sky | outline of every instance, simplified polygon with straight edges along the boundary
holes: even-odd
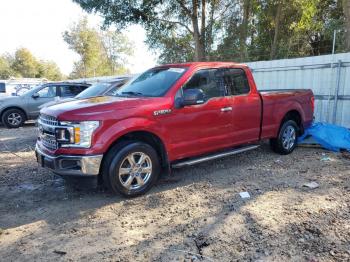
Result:
[[[13,53],[17,48],[22,47],[28,48],[38,59],[51,60],[57,63],[63,73],[67,75],[71,72],[73,66],[73,62],[79,59],[78,55],[68,48],[62,37],[62,33],[74,23],[86,14],[91,26],[99,27],[102,23],[103,19],[99,16],[94,14],[88,14],[81,9],[80,6],[68,0],[0,0],[0,54],[7,52]],[[156,64],[156,56],[150,51],[144,43],[145,37],[145,33],[141,26],[134,25],[123,31],[134,43],[135,48],[134,52],[134,56],[130,58],[128,67],[132,73],[139,73]]]

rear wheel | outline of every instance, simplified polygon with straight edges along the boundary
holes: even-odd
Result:
[[[113,192],[121,194],[128,197],[132,197],[146,193],[154,184],[159,176],[160,170],[159,158],[155,150],[149,145],[143,142],[131,141],[130,141],[115,145],[108,153],[104,162],[102,172],[104,184]]]
[[[2,116],[2,123],[8,128],[16,128],[20,127],[24,124],[25,120],[25,116],[23,112],[21,110],[17,109],[9,109],[5,111]]]
[[[284,122],[279,131],[278,136],[277,138],[274,138],[270,140],[270,144],[272,149],[277,153],[284,155],[289,154],[294,150],[297,145],[297,141],[298,131],[299,129],[295,121],[291,120],[287,120],[289,121]]]

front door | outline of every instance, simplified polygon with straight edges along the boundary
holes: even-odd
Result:
[[[28,105],[28,111],[31,118],[36,118],[39,114],[40,110],[40,106],[46,103],[54,100],[57,95],[57,93],[56,86],[52,85],[47,85],[49,86],[45,86],[41,89],[35,93],[33,97],[29,97],[27,107]]]
[[[204,92],[205,100],[203,104],[188,106],[174,110],[175,112],[165,119],[168,131],[170,129],[171,143],[171,157],[177,159],[194,156],[206,152],[214,151],[221,148],[230,146],[231,140],[232,124],[231,126],[232,115],[229,97],[225,97],[226,91],[220,82],[218,69],[204,69],[196,72],[186,84],[178,92],[177,96],[181,96],[183,90],[190,89],[200,89]]]

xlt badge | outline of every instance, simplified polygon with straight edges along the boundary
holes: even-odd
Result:
[[[163,115],[171,113],[171,109],[164,109],[162,110],[158,110],[153,112],[154,116]]]

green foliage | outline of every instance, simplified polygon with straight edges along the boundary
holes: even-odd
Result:
[[[180,0],[134,0],[130,1],[116,0],[73,0],[87,11],[101,14],[107,26],[113,24],[121,28],[131,24],[141,24],[147,31],[147,44],[158,53],[160,62],[180,62],[198,59],[200,53],[204,51],[203,58],[207,60],[242,61],[252,61],[325,54],[331,53],[332,47],[333,30],[339,30],[336,52],[344,51],[350,48],[350,0],[194,0],[190,1]],[[342,29],[348,29],[347,33]]]
[[[11,77],[14,73],[11,67],[10,61],[4,56],[0,56],[0,79],[7,79]]]
[[[16,73],[24,77],[32,78],[39,77],[39,72],[38,67],[39,69],[39,63],[35,57],[31,54],[29,50],[24,48],[19,48],[15,53],[14,61],[13,62],[12,67]]]
[[[57,64],[52,61],[43,61],[43,60],[39,62],[38,73],[39,76],[53,81],[58,81],[64,79],[64,77],[60,71],[60,70],[57,65]]]
[[[45,78],[49,80],[62,80],[63,76],[58,67],[55,63],[51,61],[39,60],[33,56],[29,50],[25,48],[20,48],[16,50],[15,55],[8,54],[0,56],[0,79],[7,79],[11,77],[39,78]]]
[[[74,78],[98,76],[124,73],[128,70],[124,66],[127,56],[132,54],[132,45],[126,37],[118,32],[108,31],[100,32],[94,28],[89,27],[86,16],[68,30],[63,33],[63,38],[72,50],[79,54],[80,60],[74,63],[74,68],[70,77]]]

